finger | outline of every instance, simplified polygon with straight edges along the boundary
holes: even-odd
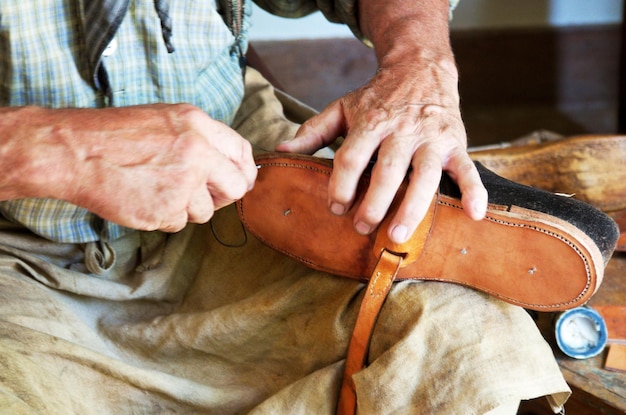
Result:
[[[215,153],[207,162],[208,170],[206,178],[206,187],[213,203],[213,209],[217,210],[243,197],[250,187],[247,178],[238,166],[229,159],[219,153]]]
[[[405,178],[410,165],[413,152],[410,141],[402,137],[387,137],[379,149],[377,160],[373,168],[369,185],[364,198],[355,215],[355,228],[359,233],[368,234],[374,230],[384,218],[396,195],[398,190]]]
[[[165,232],[174,233],[179,231],[183,229],[187,225],[188,221],[188,216],[186,212],[182,211],[178,214],[173,216],[168,217],[167,220],[162,221],[161,225],[156,229]]]
[[[256,178],[258,174],[258,169],[255,162],[253,153],[252,146],[248,141],[243,141],[241,145],[242,145],[240,156],[238,159],[234,160],[231,159],[236,165],[239,169],[244,177],[246,182],[246,190],[250,190],[253,188]]]
[[[441,179],[442,170],[442,166],[440,158],[437,152],[432,150],[425,146],[416,152],[413,157],[412,166],[412,170],[405,195],[387,230],[389,238],[396,243],[404,243],[409,239],[426,214],[431,204],[433,197],[437,190]]]
[[[281,143],[276,146],[277,151],[308,154],[312,154],[316,151],[331,144],[340,136],[345,132],[345,116],[342,107],[341,101],[337,100],[329,105],[325,110],[303,123],[298,130],[294,139],[287,142]]]
[[[231,162],[231,167],[238,169],[237,179],[243,177],[246,183],[245,187],[247,191],[252,188],[258,172],[254,158],[251,144],[232,129],[228,128],[220,131],[219,135],[219,143],[216,147],[220,153],[227,159],[220,162],[224,163],[227,160]]]
[[[194,223],[207,223],[213,215],[214,211],[214,205],[213,200],[205,185],[197,189],[192,196],[187,208],[188,221]]]
[[[200,112],[194,111],[189,115],[192,119],[192,124],[195,126],[194,131],[198,132],[210,145],[235,165],[246,180],[247,184],[246,189],[251,189],[256,178],[258,170],[254,161],[252,145],[233,129],[221,122],[213,119]]]
[[[329,182],[329,207],[334,214],[341,215],[345,213],[353,204],[358,183],[363,173],[368,166],[381,140],[375,140],[360,138],[366,136],[355,130],[349,132],[348,136],[341,147],[337,151],[334,158],[333,170]]]
[[[452,154],[445,168],[449,175],[458,185],[462,195],[462,203],[465,213],[471,218],[475,220],[480,220],[485,217],[488,201],[488,193],[482,182],[476,166],[467,153],[460,150]]]

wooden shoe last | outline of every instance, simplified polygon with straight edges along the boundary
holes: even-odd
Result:
[[[479,150],[469,150],[470,157],[499,175],[515,182],[552,192],[567,194],[607,212],[626,209],[626,135],[579,135],[540,143]]]

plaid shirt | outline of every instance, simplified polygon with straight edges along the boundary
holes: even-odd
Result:
[[[216,9],[215,2],[227,10],[233,0],[202,1],[194,0],[177,0],[170,12],[173,23],[173,42],[177,51],[168,54],[161,33],[160,21],[151,1],[132,1],[111,47],[111,54],[103,58],[113,93],[111,102],[90,84],[91,74],[87,61],[82,30],[83,14],[80,1],[42,0],[0,0],[0,106],[34,105],[51,108],[71,107],[100,108],[108,105],[123,106],[162,102],[186,102],[196,105],[215,119],[230,123],[243,96],[243,85],[239,60],[234,48],[235,38]],[[5,218],[21,224],[45,238],[62,242],[82,243],[99,240],[113,240],[133,230],[103,220],[83,208],[58,200],[32,198],[0,202],[0,212]],[[287,17],[299,17],[320,9],[329,20],[346,24],[360,37],[355,8],[357,0],[254,0],[263,8],[275,14]],[[247,11],[243,18],[241,48],[245,50],[250,17]]]
[[[115,50],[103,59],[113,92],[111,103],[92,86],[81,29],[82,19],[78,1],[40,0],[1,0],[0,5],[0,106],[38,105],[44,107],[102,107],[107,105],[122,106],[161,102],[187,102],[196,105],[217,120],[230,124],[243,95],[243,83],[238,57],[230,50],[235,40],[211,1],[179,0],[170,12],[173,21],[175,53],[168,53],[162,39],[160,22],[151,1],[132,1],[113,43]],[[0,202],[0,212],[8,219],[20,223],[43,237],[62,242],[85,242],[118,238],[131,230],[101,219],[85,209],[60,200],[33,198]],[[248,27],[249,16],[245,17],[244,32]]]

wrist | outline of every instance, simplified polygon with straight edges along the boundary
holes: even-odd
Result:
[[[421,0],[417,2],[406,2],[402,0],[390,0],[383,2],[376,0],[359,0],[361,29],[373,45],[378,61],[381,66],[398,63],[409,58],[443,63],[448,62],[455,64],[449,38],[449,0]]]
[[[458,72],[454,56],[451,51],[426,49],[420,46],[414,47],[404,47],[392,48],[379,58],[379,70],[394,68],[405,68],[414,72],[416,76],[420,73],[426,71],[430,74],[435,74],[439,77],[445,78],[456,85],[458,78]]]
[[[71,157],[72,153],[67,138],[71,136],[70,130],[52,116],[53,110],[32,106],[25,107],[4,108],[0,113],[0,163],[3,167],[3,176],[0,180],[0,199],[5,200],[32,197],[49,197],[65,199],[72,187],[72,170],[77,164]]]

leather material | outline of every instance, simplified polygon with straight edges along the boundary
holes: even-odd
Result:
[[[397,279],[435,280],[466,285],[525,308],[543,311],[563,310],[584,304],[599,287],[604,269],[603,255],[591,238],[570,223],[548,214],[514,206],[489,205],[487,216],[483,221],[473,221],[465,216],[459,199],[439,193],[435,198],[427,216],[411,239],[418,249],[411,253],[412,259],[398,272]],[[365,236],[357,234],[353,228],[353,208],[342,216],[334,216],[328,209],[328,184],[333,161],[306,156],[269,153],[257,158],[259,173],[255,186],[238,204],[240,218],[249,232],[269,246],[315,269],[346,277],[367,281],[377,263],[386,230]],[[358,186],[356,204],[360,202],[369,182],[369,174],[364,174]],[[384,246],[390,252],[398,252],[398,247]],[[397,207],[394,203],[388,216],[392,215]],[[399,190],[399,201],[405,187]]]
[[[428,239],[431,234],[433,221],[435,216],[438,204],[434,198],[423,220],[408,241],[398,244],[390,240],[387,232],[377,232],[374,243],[373,251],[373,255],[377,257],[384,251],[388,251],[400,255],[403,259],[403,267],[413,263],[422,255]],[[387,230],[393,215],[387,215],[385,220],[380,224],[380,229]],[[396,197],[397,200],[401,200],[404,195],[405,186],[404,185]]]
[[[356,398],[356,388],[352,376],[366,365],[369,346],[376,321],[380,311],[403,261],[402,255],[383,250],[372,274],[365,292],[349,344],[337,408],[337,414],[342,415],[355,414],[357,405]]]
[[[353,375],[366,366],[369,346],[377,318],[394,281],[398,279],[437,280],[465,285],[526,308],[544,311],[560,310],[575,307],[587,301],[600,285],[607,256],[585,232],[568,222],[541,211],[513,205],[489,205],[486,219],[475,222],[466,216],[455,191],[444,192],[443,181],[439,192],[433,199],[425,217],[409,240],[402,244],[394,244],[387,236],[387,226],[406,190],[406,181],[401,187],[385,219],[377,231],[367,236],[357,234],[353,228],[354,208],[341,217],[331,214],[328,208],[328,184],[332,169],[332,160],[299,155],[270,154],[256,156],[259,172],[255,186],[237,205],[240,218],[247,230],[267,245],[315,269],[346,277],[368,281],[350,340],[336,412],[341,415],[356,415],[357,399]],[[369,183],[369,175],[366,171],[358,185],[355,206],[359,204]],[[506,180],[491,176],[488,180],[501,190],[508,185]],[[558,200],[526,204],[544,209]],[[519,193],[519,189],[510,186],[504,194]],[[547,193],[529,194],[536,197],[558,197]]]

